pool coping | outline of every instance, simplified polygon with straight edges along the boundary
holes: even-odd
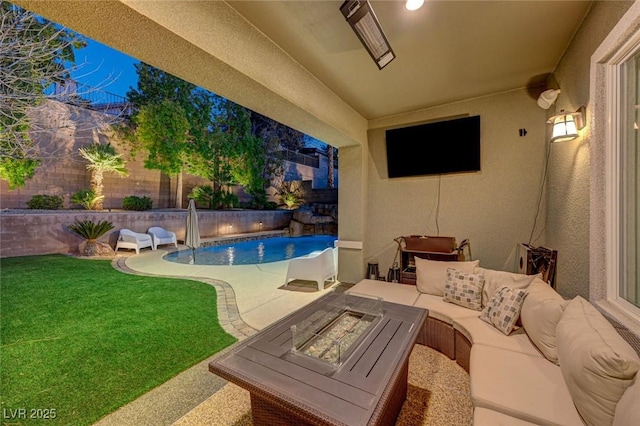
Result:
[[[264,231],[252,233],[232,234],[225,236],[201,239],[201,244],[199,248],[211,247],[215,247],[227,244],[232,244],[258,240],[282,237],[290,237],[290,232],[286,229],[282,230]],[[184,245],[184,240],[177,240],[183,244],[182,248],[171,246],[164,246],[167,250],[163,258],[170,254],[177,252],[187,252],[193,249]],[[298,237],[319,236],[327,236],[332,234],[316,234],[312,235],[301,235]],[[165,261],[173,262],[172,260],[167,260]],[[281,259],[285,261],[290,259]],[[334,236],[337,241],[338,237]],[[178,263],[182,262],[174,262]]]

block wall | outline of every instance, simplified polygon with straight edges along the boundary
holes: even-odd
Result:
[[[179,241],[184,241],[187,210],[158,210],[143,212],[94,212],[79,210],[75,211],[24,212],[0,212],[0,258],[9,257],[58,253],[77,253],[79,244],[84,240],[68,230],[67,226],[78,220],[91,220],[95,222],[107,220],[114,224],[115,228],[98,240],[106,242],[115,248],[119,230],[125,228],[144,234],[150,226],[161,226],[176,233]],[[293,212],[284,210],[263,211],[241,210],[232,210],[214,211],[198,210],[200,238],[209,238],[263,231],[281,230],[288,228]]]
[[[94,142],[111,143],[117,151],[124,154],[128,176],[123,178],[113,174],[104,174],[105,209],[121,209],[123,197],[134,195],[152,198],[154,208],[175,207],[176,178],[170,178],[156,170],[145,170],[142,155],[132,158],[130,151],[110,130],[110,125],[117,122],[116,118],[101,113],[55,101],[47,101],[31,112],[32,129],[31,136],[39,145],[43,161],[32,179],[29,179],[24,187],[10,191],[5,180],[0,180],[0,207],[4,209],[16,209],[27,208],[27,202],[35,195],[40,194],[64,196],[64,208],[78,207],[70,202],[70,196],[78,190],[90,188],[90,172],[86,169],[87,163],[78,153],[78,148]],[[207,180],[184,174],[183,205],[186,209],[186,196],[194,186],[208,184]]]
[[[134,195],[139,197],[146,196],[153,200],[153,208],[175,208],[177,178],[165,175],[156,170],[149,170],[144,167],[143,154],[134,157],[126,144],[122,143],[108,126],[117,122],[116,118],[101,113],[55,101],[47,101],[30,113],[33,127],[32,138],[37,141],[44,159],[33,178],[28,180],[24,187],[10,191],[5,180],[0,180],[0,209],[27,209],[27,202],[35,195],[61,195],[64,199],[64,208],[75,208],[80,207],[69,202],[71,195],[79,190],[90,188],[90,172],[86,169],[87,163],[78,153],[78,149],[88,144],[96,142],[111,142],[118,152],[122,153],[127,162],[128,176],[122,177],[112,174],[104,174],[104,209],[121,209],[123,197]],[[305,175],[298,178],[309,181],[307,197],[311,199],[319,198],[326,203],[331,196],[323,193],[315,195],[311,193],[312,187],[324,188],[310,183],[322,178],[326,189],[326,158],[324,163],[324,175],[320,176],[322,170],[286,162],[286,168],[305,168]],[[186,208],[188,201],[187,196],[195,186],[211,184],[208,180],[183,173],[182,208]],[[250,197],[240,188],[235,187],[234,191],[242,201],[249,201]],[[334,194],[337,201],[337,190],[327,190]]]

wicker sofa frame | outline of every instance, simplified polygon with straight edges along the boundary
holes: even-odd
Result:
[[[546,424],[584,425],[563,381],[559,366],[545,359],[522,328],[507,336],[494,329],[478,318],[479,312],[469,310],[470,316],[461,310],[467,309],[442,301],[441,297],[419,293],[415,285],[387,283],[365,279],[353,286],[347,291],[381,297],[391,302],[428,309],[430,313],[418,334],[416,342],[434,349],[453,360],[471,376],[471,395],[474,405],[474,422],[479,425],[510,424]],[[613,319],[605,316],[624,340],[640,355],[640,338]],[[529,383],[529,377],[536,377]],[[529,374],[539,370],[539,374]],[[497,360],[493,364],[489,360]]]

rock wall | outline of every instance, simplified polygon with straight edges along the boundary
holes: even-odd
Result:
[[[314,205],[306,205],[298,209],[293,211],[293,217],[289,225],[289,231],[291,236],[309,235],[337,235],[338,229],[338,213],[337,204],[316,204]]]

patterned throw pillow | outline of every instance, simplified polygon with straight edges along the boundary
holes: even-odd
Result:
[[[492,325],[506,335],[508,335],[512,332],[519,317],[522,305],[527,294],[526,290],[518,289],[513,289],[505,286],[496,291],[481,313],[479,318]]]
[[[443,300],[452,303],[474,310],[482,311],[482,292],[485,281],[483,274],[468,273],[462,272],[453,268],[448,268],[444,290]]]

